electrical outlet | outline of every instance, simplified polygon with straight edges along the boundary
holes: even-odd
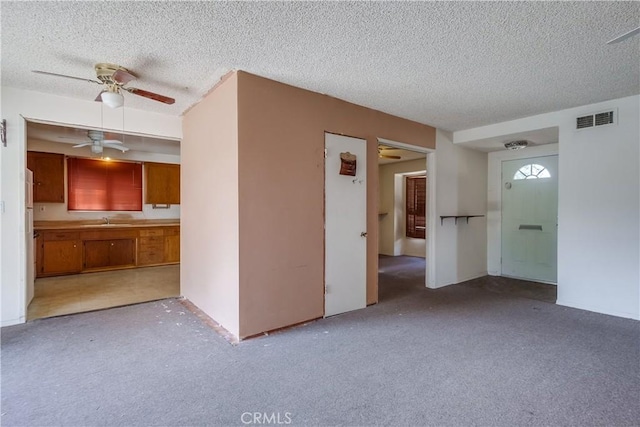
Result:
[[[41,212],[45,212],[46,208],[46,206],[42,205],[40,206],[39,207],[39,211]]]

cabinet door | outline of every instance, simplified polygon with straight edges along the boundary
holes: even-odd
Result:
[[[174,164],[152,163],[148,162],[144,164],[145,174],[145,203],[150,204],[180,204],[180,165]]]
[[[63,274],[80,272],[82,267],[82,255],[80,241],[76,240],[55,240],[51,241],[44,241],[42,245],[42,263],[41,270],[43,275]]]
[[[109,266],[115,267],[116,266],[120,266],[135,265],[135,239],[119,239],[117,240],[111,240],[110,243],[109,262]]]
[[[83,243],[84,249],[84,269],[104,268],[110,266],[110,251],[111,241],[107,240],[88,240]]]
[[[65,199],[64,196],[64,155],[60,154],[52,153],[35,152],[29,151],[27,154],[27,166],[34,174],[34,181],[33,202],[46,202],[63,203]]]
[[[165,236],[164,241],[164,247],[165,263],[175,263],[180,261],[180,238],[179,234],[175,235]]]

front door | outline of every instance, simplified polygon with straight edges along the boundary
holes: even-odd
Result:
[[[546,156],[533,158],[505,161],[502,164],[502,274],[506,276],[551,283],[557,283],[557,228],[558,206],[558,156]]]
[[[325,133],[325,140],[325,304],[325,317],[366,307],[366,140]],[[341,174],[341,154],[355,154],[356,167],[355,176]]]

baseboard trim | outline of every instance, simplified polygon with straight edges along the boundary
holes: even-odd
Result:
[[[622,312],[610,310],[588,305],[580,305],[563,301],[559,299],[556,301],[556,305],[562,306],[575,309],[606,315],[617,317],[630,319],[640,321],[640,314],[635,315],[631,313],[626,312]]]

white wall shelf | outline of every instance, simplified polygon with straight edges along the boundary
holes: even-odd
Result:
[[[461,218],[466,218],[467,225],[469,222],[469,218],[482,217],[486,216],[484,215],[448,215],[446,216],[440,216],[441,221],[441,225],[443,225],[444,219],[450,218],[454,218],[454,221],[457,226],[458,219]]]

